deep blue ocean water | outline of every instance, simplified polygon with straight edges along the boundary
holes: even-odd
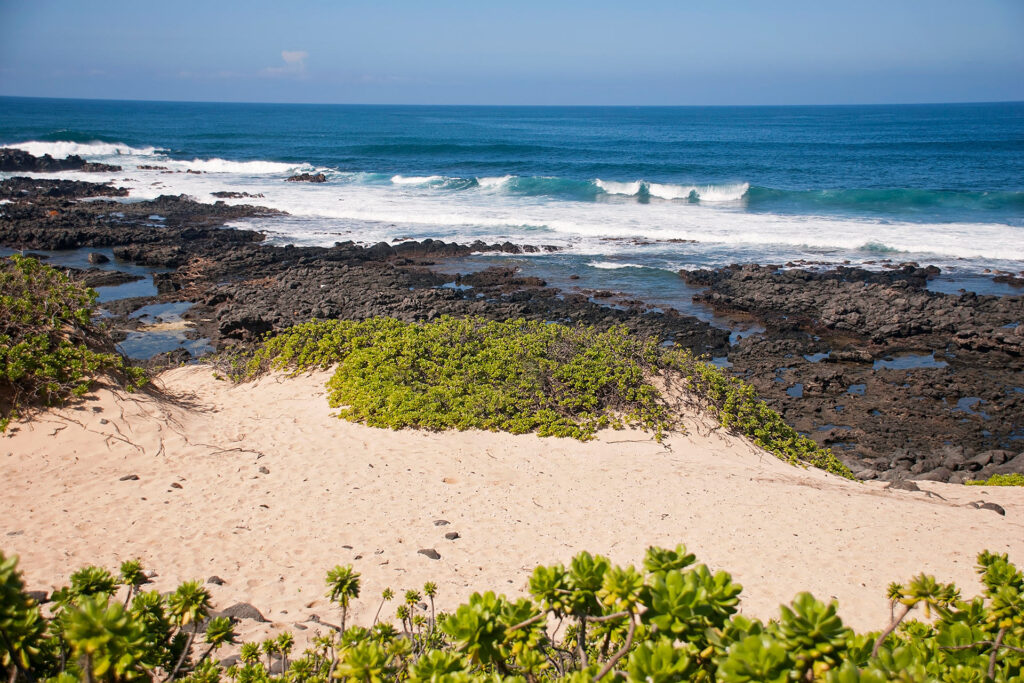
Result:
[[[1024,271],[1024,103],[807,107],[479,107],[290,105],[132,102],[0,98],[0,143],[60,157],[69,153],[124,166],[124,172],[110,176],[139,199],[184,192],[207,202],[220,190],[263,194],[260,199],[238,199],[286,210],[291,216],[257,222],[276,242],[306,244],[432,237],[460,241],[478,239],[559,245],[563,253],[517,259],[519,264],[555,275],[580,272],[654,293],[677,286],[676,269],[739,262],[781,263],[791,260],[879,264],[881,260],[931,262],[966,277],[990,269]],[[328,182],[316,185],[283,181],[296,172],[324,172]]]

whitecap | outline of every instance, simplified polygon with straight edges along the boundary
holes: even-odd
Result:
[[[588,266],[599,269],[607,269],[614,270],[628,268],[645,268],[645,265],[634,263],[621,263],[606,261],[592,261],[587,263]]]
[[[503,175],[505,176],[493,177],[480,177],[475,179],[479,187],[485,189],[490,189],[504,186],[507,183],[516,176],[511,175]]]
[[[31,140],[23,142],[5,145],[6,147],[20,149],[38,157],[48,154],[55,158],[64,158],[71,155],[77,155],[85,157],[132,156],[153,156],[162,151],[155,147],[132,147],[123,143],[110,143],[98,141],[85,143],[81,143],[69,141],[56,141],[52,142]]]
[[[395,175],[391,177],[391,183],[398,185],[416,185],[432,183],[444,180],[444,177],[439,175],[423,176],[411,176]]]
[[[608,194],[624,195],[631,196],[639,194],[643,184],[640,180],[629,182],[608,181],[600,179],[595,179],[594,184]]]

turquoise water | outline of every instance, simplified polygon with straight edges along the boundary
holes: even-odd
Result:
[[[369,242],[405,237],[464,241],[480,239],[559,245],[561,253],[527,257],[524,269],[555,274],[573,272],[612,284],[624,282],[635,294],[673,288],[663,273],[740,262],[780,263],[800,259],[830,263],[848,261],[878,267],[883,260],[935,263],[954,276],[947,288],[973,276],[982,290],[990,280],[977,277],[986,268],[1024,272],[1024,103],[890,106],[618,108],[336,106],[126,102],[0,98],[0,143],[60,157],[69,153],[124,166],[124,172],[107,176],[139,198],[184,193],[209,202],[219,190],[263,195],[260,199],[225,199],[287,210],[290,216],[243,223],[267,231],[277,243],[328,244],[342,240]],[[292,173],[324,172],[324,184],[284,183]]]

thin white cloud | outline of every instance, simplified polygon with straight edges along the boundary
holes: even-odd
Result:
[[[304,68],[304,61],[308,56],[308,52],[304,51],[289,51],[285,50],[281,52],[282,59],[289,65],[297,65]]]
[[[295,77],[300,78],[304,77],[306,72],[305,61],[309,56],[308,52],[300,50],[292,51],[286,50],[282,50],[281,55],[284,65],[275,67],[268,67],[262,70],[261,74],[265,76],[278,77]]]

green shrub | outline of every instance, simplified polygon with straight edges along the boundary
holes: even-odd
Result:
[[[987,486],[1024,486],[1024,474],[1018,473],[1012,473],[1010,474],[997,474],[993,475],[987,480],[970,480],[965,482],[966,485]]]
[[[128,389],[134,389],[145,381],[143,370],[128,365],[123,357],[115,351],[107,335],[93,320],[97,295],[93,290],[83,287],[64,274],[33,259],[16,255],[0,261],[0,431],[5,430],[11,419],[32,406],[57,404],[71,397],[79,397],[88,392],[97,376],[109,376]]]
[[[757,395],[753,385],[726,374],[711,364],[695,359],[690,350],[673,348],[663,353],[662,364],[681,373],[686,380],[691,394],[702,406],[713,414],[722,426],[749,437],[759,446],[791,464],[804,463],[853,480],[853,473],[827,448],[821,448],[811,439],[801,434],[785,422],[782,416],[764,403]]]
[[[694,357],[688,350],[663,349],[657,340],[634,336],[622,325],[605,330],[516,319],[500,322],[476,318],[444,318],[432,323],[408,323],[383,317],[362,321],[312,321],[269,336],[254,349],[239,351],[221,360],[235,381],[250,379],[272,369],[296,372],[336,367],[327,385],[329,402],[344,419],[386,428],[479,429],[589,439],[601,428],[637,427],[653,432],[659,441],[667,431],[682,429],[678,416],[654,383],[682,378],[702,408],[711,411],[723,427],[752,438],[757,444],[792,464],[809,464],[851,479],[853,475],[833,454],[791,428],[755,394],[753,387]]]
[[[0,554],[0,664],[9,681],[175,681],[214,683],[221,681],[491,681],[496,683],[614,681],[699,681],[705,683],[812,681],[843,683],[897,681],[1012,682],[1024,676],[1024,576],[1005,556],[984,552],[977,557],[982,594],[964,601],[956,587],[923,575],[889,589],[893,615],[883,630],[859,634],[842,623],[835,600],[825,603],[802,591],[769,622],[748,618],[739,613],[741,588],[726,571],[712,572],[681,545],[674,550],[649,548],[643,570],[612,565],[607,558],[582,552],[568,565],[537,566],[526,597],[511,599],[495,592],[475,593],[451,613],[428,617],[417,590],[406,591],[407,600],[395,610],[405,633],[383,620],[371,629],[321,624],[308,649],[290,660],[295,640],[290,632],[241,645],[240,662],[226,670],[209,657],[217,648],[236,642],[232,621],[225,617],[210,618],[201,644],[195,619],[207,616],[205,593],[188,581],[167,598],[155,592],[138,595],[128,609],[106,590],[109,572],[91,567],[76,576],[103,576],[103,590],[79,594],[57,606],[49,620],[25,593],[15,559]],[[327,576],[332,598],[358,598],[359,573],[338,565]],[[907,621],[909,613],[919,607],[927,621]],[[180,615],[193,614],[192,626]],[[280,665],[280,678],[269,672]]]

